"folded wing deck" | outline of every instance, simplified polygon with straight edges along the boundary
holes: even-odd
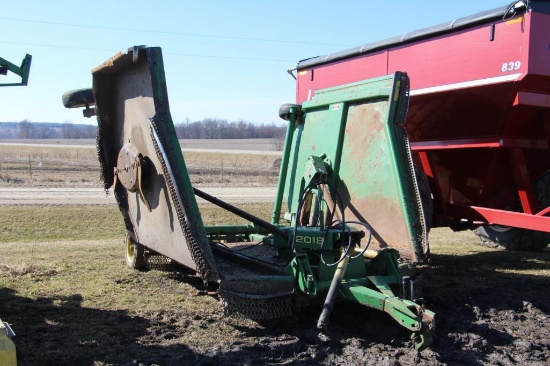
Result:
[[[181,152],[170,115],[161,53],[160,48],[135,48],[124,54],[119,54],[93,70],[94,82],[93,86],[100,134],[104,138],[98,142],[104,181],[106,188],[114,182],[114,191],[128,230],[137,242],[186,266],[199,272],[207,282],[216,281],[218,276],[214,260]],[[122,170],[129,168],[116,165],[119,152],[129,144],[137,148],[138,156],[135,163],[141,171],[139,188],[134,193],[121,188],[115,174],[108,174],[115,169]]]

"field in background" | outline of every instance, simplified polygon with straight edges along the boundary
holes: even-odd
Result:
[[[116,205],[85,205],[49,206],[43,205],[21,206],[0,206],[0,243],[19,242],[28,242],[39,243],[47,241],[66,240],[83,240],[123,238],[125,233],[122,217]],[[226,224],[247,224],[248,222],[238,216],[227,214],[213,205],[200,205],[202,220],[209,225]],[[238,204],[240,208],[265,220],[270,220],[273,205],[269,203],[261,204]]]
[[[102,187],[99,174],[99,169],[94,140],[19,140],[20,144],[11,140],[1,140],[0,145],[0,187],[22,186],[27,187]],[[275,151],[274,142],[268,138],[259,140],[198,140],[182,140],[180,144],[184,150],[184,156],[193,184],[202,185],[276,185],[279,167],[280,152]]]

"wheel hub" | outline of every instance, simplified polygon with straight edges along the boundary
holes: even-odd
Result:
[[[138,177],[140,162],[139,153],[137,147],[130,143],[128,143],[123,146],[118,155],[117,166],[115,169],[115,173],[120,183],[130,192],[134,192],[138,189],[139,183]]]

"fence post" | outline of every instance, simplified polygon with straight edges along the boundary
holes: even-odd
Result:
[[[29,162],[29,172],[31,185],[33,185],[32,171],[32,167],[31,158],[29,154],[28,158]]]

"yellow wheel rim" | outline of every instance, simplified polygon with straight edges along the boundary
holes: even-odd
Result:
[[[130,236],[128,234],[126,237],[126,246],[127,252],[126,250],[127,259],[131,261],[134,258],[135,254],[135,246]]]

